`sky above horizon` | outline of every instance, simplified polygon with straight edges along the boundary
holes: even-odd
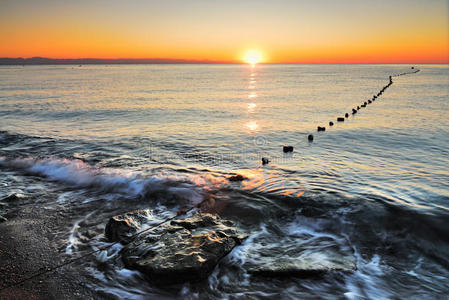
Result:
[[[248,50],[252,49],[260,54],[262,62],[347,63],[355,62],[376,63],[449,63],[449,5],[447,0],[380,0],[376,1],[356,0],[333,1],[329,0],[301,1],[286,0],[272,1],[203,0],[199,1],[175,0],[155,1],[133,0],[128,1],[112,0],[108,1],[86,0],[73,1],[59,0],[26,1],[22,0],[0,0],[0,57],[28,57],[39,56],[55,58],[163,58],[238,62],[243,61]]]

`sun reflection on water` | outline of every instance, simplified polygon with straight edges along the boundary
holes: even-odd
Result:
[[[259,126],[256,121],[250,121],[246,123],[246,127],[252,132],[256,131],[257,130]]]
[[[254,103],[249,103],[248,106],[248,111],[251,112],[252,112],[257,105]]]

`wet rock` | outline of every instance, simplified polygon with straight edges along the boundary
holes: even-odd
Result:
[[[308,141],[313,141],[314,140],[314,136],[311,134],[309,134],[308,137]]]
[[[294,147],[292,146],[283,146],[283,152],[285,153],[289,152],[293,152]]]
[[[270,277],[298,277],[302,278],[311,277],[319,277],[331,272],[351,272],[356,270],[355,260],[353,256],[346,256],[336,253],[327,254],[321,253],[315,257],[305,257],[297,260],[280,258],[270,263],[257,267],[250,268],[248,272],[256,275]],[[323,257],[327,257],[327,259],[323,259]]]
[[[267,158],[263,157],[262,160],[262,164],[264,165],[269,163],[271,161]]]
[[[229,181],[234,182],[242,181],[247,179],[247,178],[239,174],[231,176],[228,179]]]
[[[325,127],[322,127],[318,126],[317,129],[318,132],[323,131],[325,131]]]
[[[115,216],[110,218],[105,228],[105,236],[111,241],[115,242],[120,241],[124,244],[129,243],[131,240],[133,235],[142,230],[142,226],[150,221],[151,215],[151,211],[147,209],[142,210],[137,210],[125,213],[125,214]]]
[[[345,118],[341,117],[338,117],[337,120],[339,122],[344,122]]]
[[[333,272],[351,272],[357,269],[356,262],[353,249],[347,244],[338,242],[328,237],[318,237],[306,241],[302,240],[297,243],[293,243],[290,239],[272,239],[265,247],[259,248],[249,249],[247,253],[247,260],[243,267],[251,274],[260,276],[273,277],[315,277],[324,275]],[[311,237],[306,235],[302,238],[308,239]]]
[[[205,227],[209,227],[217,225],[221,224],[220,223],[217,218],[219,218],[217,216],[210,214],[195,214],[195,215],[189,218],[187,218],[179,220],[175,220],[171,222],[171,225],[177,225],[189,230]],[[232,226],[234,224],[230,221],[225,220],[224,222],[231,222],[224,225],[228,225]]]
[[[19,200],[19,199],[25,197],[21,194],[12,194],[8,196],[0,200],[0,201],[5,202],[13,202]]]
[[[124,247],[121,252],[124,265],[131,269],[135,269],[145,274],[151,283],[165,285],[193,281],[198,281],[208,277],[220,260],[247,237],[238,233],[232,221],[220,219],[217,215],[196,213],[192,217],[188,217],[165,224],[146,232]]]

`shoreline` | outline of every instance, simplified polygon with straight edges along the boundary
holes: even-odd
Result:
[[[58,249],[57,241],[61,238],[57,235],[66,234],[65,229],[69,215],[69,211],[51,211],[44,209],[42,203],[29,204],[14,208],[6,214],[8,220],[0,224],[0,281],[0,289],[33,275],[45,269],[66,261],[67,257],[62,249]],[[10,288],[0,290],[0,299],[93,299],[99,299],[98,294],[88,288],[82,280],[84,271],[80,264],[76,265],[69,265],[57,270],[41,275]]]

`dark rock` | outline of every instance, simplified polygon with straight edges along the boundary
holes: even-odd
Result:
[[[283,146],[283,152],[285,153],[289,152],[293,152],[294,147],[292,146]]]
[[[24,197],[23,195],[19,194],[12,194],[0,200],[1,201],[7,202],[11,202],[19,200],[19,199]]]
[[[345,113],[345,117],[348,118],[349,116],[349,114],[347,113]]]
[[[366,106],[367,104],[366,100],[363,104]]]
[[[314,136],[311,134],[309,134],[308,137],[308,141],[313,141],[314,140]]]
[[[357,112],[357,110],[353,108],[352,110],[352,114],[356,114]]]
[[[337,120],[339,122],[344,122],[345,118],[341,117],[338,117]]]
[[[157,228],[149,230],[124,247],[121,252],[123,261],[126,267],[138,270],[145,274],[151,283],[163,285],[187,282],[198,281],[207,278],[221,259],[225,256],[237,245],[241,243],[246,236],[238,234],[232,221],[220,219],[217,215],[195,213],[192,217],[174,221],[169,224],[164,224]]]
[[[262,164],[264,165],[269,163],[271,161],[267,158],[264,158],[263,156],[262,160]]]
[[[373,102],[370,100],[368,100],[368,104],[371,104]]]
[[[228,178],[229,181],[234,182],[242,181],[247,179],[247,178],[239,174],[235,175],[234,175]]]
[[[361,109],[360,108],[360,106],[357,106],[357,110]]]
[[[297,261],[286,259],[280,259],[274,263],[263,265],[259,267],[251,268],[247,271],[251,274],[268,277],[297,277],[301,278],[320,277],[331,272],[351,272],[356,270],[355,260],[353,256],[342,256],[336,255],[334,257],[334,261],[310,260],[305,259],[302,261]]]
[[[8,221],[7,220],[7,218],[3,216],[0,216],[0,223]]]
[[[281,238],[272,238],[268,235],[265,239],[267,240],[266,246],[250,248],[246,250],[247,258],[243,266],[249,273],[260,276],[277,277],[311,277],[320,276],[332,272],[351,272],[356,270],[356,262],[353,249],[349,244],[336,242],[327,237],[317,237],[310,239],[309,235],[305,234],[303,237],[295,236],[299,239],[305,238],[311,240],[305,241],[303,240],[296,245],[291,239],[291,237],[285,239]]]
[[[334,124],[331,120],[329,123],[329,126],[333,126]]]
[[[220,224],[218,220],[219,220],[217,216],[210,214],[197,214],[193,216],[192,217],[179,220],[175,220],[170,223],[172,225],[177,225],[189,230],[196,229],[202,227],[209,227],[213,226],[218,225]],[[232,226],[233,224],[230,220],[228,225]]]
[[[128,243],[132,240],[132,236],[142,229],[142,226],[150,221],[151,217],[151,211],[147,209],[142,210],[137,210],[125,213],[125,214],[115,216],[110,218],[105,228],[105,236],[111,241],[116,242],[120,241],[124,244]]]
[[[322,127],[318,126],[317,129],[318,132],[323,131],[325,131],[325,127]]]

